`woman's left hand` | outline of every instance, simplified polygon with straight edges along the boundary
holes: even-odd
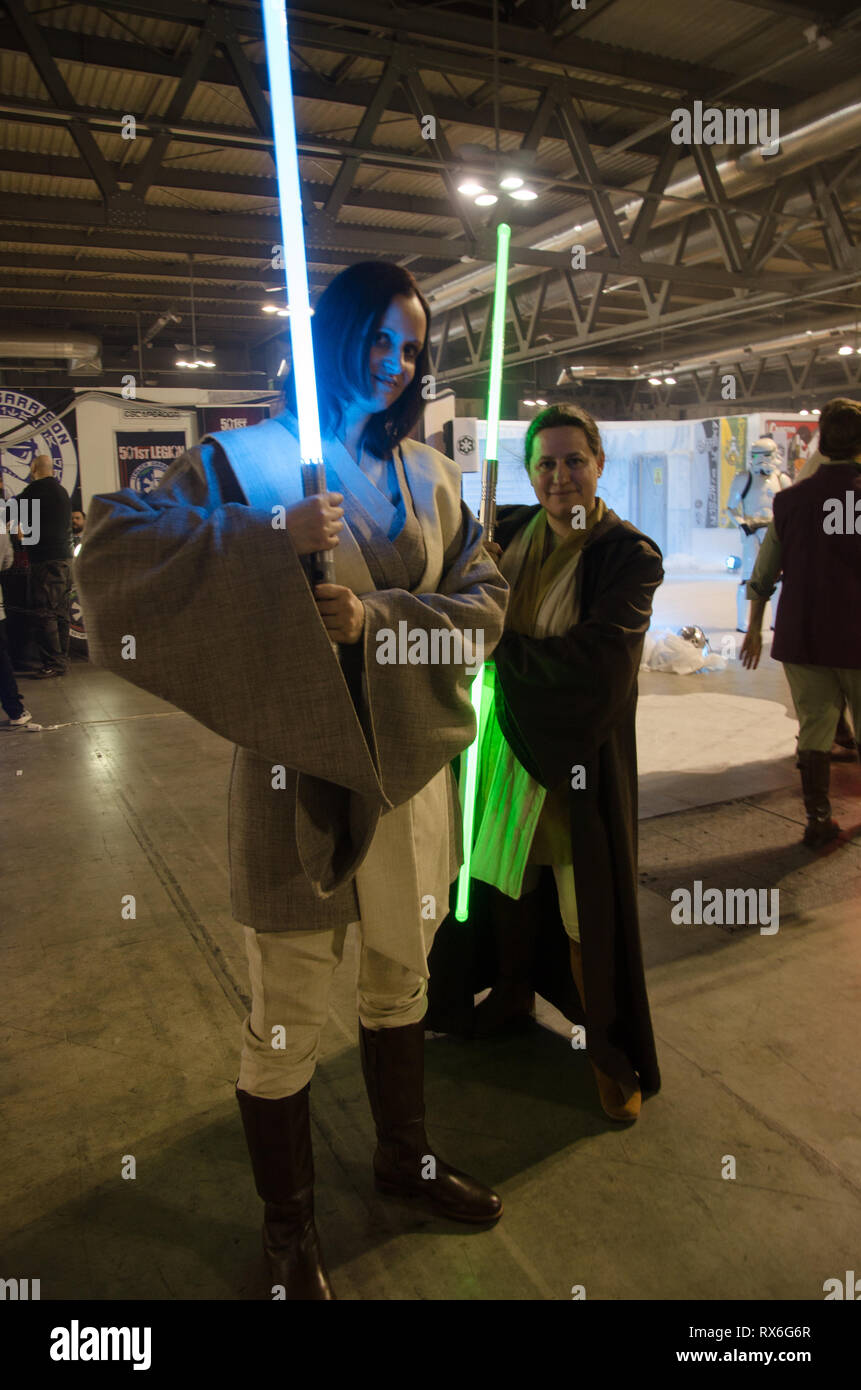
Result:
[[[315,586],[314,594],[322,619],[331,639],[337,643],[356,644],[362,636],[365,619],[365,609],[360,599],[347,587],[335,584],[321,583]]]

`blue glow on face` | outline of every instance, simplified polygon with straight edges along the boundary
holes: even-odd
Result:
[[[306,462],[322,460],[322,454],[306,263],[292,84],[289,61],[287,18],[284,0],[262,0],[264,31],[270,91],[284,262],[286,273],[293,369],[295,377],[297,414],[301,457]]]

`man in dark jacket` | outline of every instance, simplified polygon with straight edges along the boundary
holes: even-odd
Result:
[[[851,712],[856,742],[861,753],[861,534],[861,402],[836,397],[825,406],[820,417],[820,452],[825,458],[816,473],[775,497],[774,519],[766,535],[747,591],[751,602],[750,622],[740,658],[745,667],[755,669],[760,659],[762,615],[766,604],[782,571],[783,586],[771,654],[784,665],[799,723],[799,762],[807,823],[802,843],[816,849],[841,833],[831,816],[829,793],[831,748],[844,700]]]
[[[29,563],[28,605],[31,624],[31,636],[42,667],[30,674],[43,678],[62,675],[66,673],[69,642],[72,547],[71,542],[71,503],[68,495],[53,473],[53,464],[49,455],[36,455],[31,466],[31,480],[18,497],[19,509],[24,502],[29,503],[35,543],[28,545]]]

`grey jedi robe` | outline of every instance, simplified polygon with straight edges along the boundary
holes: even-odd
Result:
[[[638,674],[654,593],[664,577],[659,549],[650,539],[610,510],[587,539],[574,574],[579,593],[579,620],[566,635],[539,639],[507,630],[493,656],[496,669],[496,713],[504,737],[522,766],[547,790],[568,783],[571,842],[588,1018],[589,1052],[607,1074],[624,1079],[629,1061],[638,1072],[644,1093],[659,1090],[660,1078],[643,968],[637,901],[637,770],[635,729]],[[493,888],[473,880],[468,924],[448,919],[434,942],[426,1028],[457,1032],[470,1030],[473,994],[493,983],[496,964],[491,921]],[[537,946],[529,977],[534,988],[571,1020],[585,1022],[570,970],[567,938],[560,917],[552,871],[545,868],[536,896]],[[536,513],[538,507],[500,506],[495,537],[503,550]],[[568,772],[575,764],[585,768],[585,787],[571,788]]]
[[[318,930],[362,920],[366,943],[425,977],[432,933],[445,913],[448,887],[461,862],[460,811],[449,763],[475,736],[467,665],[380,664],[376,635],[385,629],[483,631],[486,653],[500,638],[508,588],[482,546],[480,526],[460,499],[460,471],[430,447],[405,439],[394,453],[402,497],[396,508],[365,477],[339,443],[324,441],[328,487],[344,493],[345,526],[335,552],[336,578],[362,597],[366,617],[361,643],[333,650],[298,556],[276,510],[302,500],[298,444],[281,422],[271,420],[203,442],[175,461],[158,490],[144,498],[129,490],[93,499],[76,573],[94,661],[170,702],[236,745],[229,795],[229,852],[233,917],[259,931]],[[257,462],[279,481],[264,506],[249,506],[239,478],[252,479]],[[125,635],[135,636],[134,660],[122,656]]]

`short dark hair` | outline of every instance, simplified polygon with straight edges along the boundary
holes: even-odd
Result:
[[[852,459],[861,449],[861,401],[844,398],[833,398],[822,410],[819,422],[819,451],[829,459]]]
[[[312,326],[321,430],[324,435],[331,434],[341,423],[344,404],[359,395],[370,395],[369,354],[376,334],[392,300],[399,295],[418,298],[427,318],[426,336],[416,359],[413,380],[390,408],[371,416],[365,435],[366,444],[375,455],[382,458],[412,430],[423,411],[422,381],[429,368],[430,308],[413,275],[403,267],[382,260],[356,263],[340,273],[327,287],[316,306]],[[284,404],[295,413],[297,393],[292,369],[284,384]]]
[[[593,416],[584,409],[575,405],[550,405],[544,409],[530,422],[525,438],[525,468],[530,469],[533,441],[541,430],[561,426],[573,427],[582,429],[586,436],[590,448],[595,455],[602,454],[603,448],[599,428]]]

